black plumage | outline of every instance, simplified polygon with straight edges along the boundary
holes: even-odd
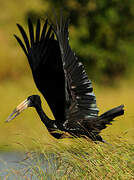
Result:
[[[103,141],[102,137],[99,134],[102,129],[106,128],[106,125],[111,123],[115,117],[124,114],[123,105],[114,108],[110,110],[99,116],[99,110],[96,104],[96,98],[93,89],[91,81],[89,80],[84,68],[83,64],[79,62],[77,57],[76,57],[69,44],[69,36],[68,29],[69,21],[68,19],[64,20],[61,14],[59,23],[55,15],[55,23],[49,24],[47,19],[44,24],[42,30],[40,20],[37,21],[36,27],[36,31],[34,32],[33,24],[30,19],[28,21],[29,39],[23,27],[18,24],[17,25],[22,36],[24,41],[22,42],[20,38],[15,35],[15,37],[22,48],[24,52],[27,57],[29,64],[31,68],[34,80],[37,87],[47,101],[53,113],[55,120],[52,120],[46,116],[42,109],[40,98],[38,95],[29,96],[26,101],[17,107],[13,113],[9,116],[8,121],[15,117],[11,117],[16,113],[17,115],[24,109],[25,105],[28,107],[35,107],[42,121],[46,126],[49,131],[53,136],[59,138],[64,136],[61,135],[68,133],[72,135],[77,137],[86,136],[90,138],[95,141],[98,140]],[[61,133],[55,132],[56,129],[61,130]]]

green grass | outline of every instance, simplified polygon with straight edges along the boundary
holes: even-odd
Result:
[[[84,180],[91,179],[95,180],[107,179],[105,180],[114,179],[127,180],[134,179],[134,144],[129,143],[125,138],[115,137],[110,145],[101,143],[95,144],[90,141],[83,139],[66,139],[63,145],[62,140],[56,141],[53,144],[47,143],[47,150],[41,145],[38,149],[39,152],[35,154],[29,152],[28,157],[30,160],[36,159],[35,164],[30,164],[25,161],[22,163],[25,167],[25,172],[24,176],[27,177],[27,172],[31,170],[31,174],[34,174],[39,180],[50,179],[54,180],[56,179],[67,180],[69,179],[74,180],[76,179],[81,180],[86,179]],[[48,168],[45,172],[45,163],[41,167],[42,159],[38,156],[40,151],[48,161]],[[20,175],[18,171],[18,178]],[[16,173],[14,169],[14,174]]]

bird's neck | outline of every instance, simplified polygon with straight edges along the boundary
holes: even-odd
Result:
[[[47,117],[47,116],[44,112],[41,106],[36,106],[35,108],[41,120],[45,125],[47,128],[48,129],[54,128],[54,121]]]

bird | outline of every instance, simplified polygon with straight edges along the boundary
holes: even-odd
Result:
[[[21,35],[23,40],[16,35],[14,35],[16,39],[23,51],[26,56],[31,69],[34,81],[38,89],[42,94],[46,100],[54,116],[55,120],[49,118],[43,110],[42,105],[41,99],[39,95],[32,95],[30,96],[16,107],[15,109],[7,119],[6,122],[10,121],[20,114],[23,110],[33,106],[36,110],[41,120],[44,124],[52,136],[58,139],[66,137],[85,137],[95,141],[105,142],[100,133],[104,129],[113,121],[116,117],[124,114],[124,104],[113,108],[100,115],[99,114],[99,110],[96,101],[96,97],[93,91],[92,83],[87,74],[83,65],[73,51],[69,43],[69,25],[70,19],[64,17],[61,13],[59,17],[55,14],[54,21],[49,20],[49,18],[45,19],[42,26],[40,18],[37,20],[35,28],[30,17],[28,20],[28,29],[29,33],[27,34],[23,27],[19,23],[17,26]]]

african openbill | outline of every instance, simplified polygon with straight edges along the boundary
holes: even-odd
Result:
[[[71,48],[69,44],[69,36],[68,29],[69,21],[68,19],[64,20],[62,15],[61,15],[58,22],[56,15],[55,18],[55,23],[49,24],[47,19],[44,24],[42,30],[40,20],[37,20],[36,29],[34,33],[33,25],[30,19],[28,19],[29,38],[21,25],[17,24],[24,41],[22,41],[19,37],[15,35],[15,37],[26,55],[30,66],[32,71],[33,78],[37,87],[47,101],[54,115],[55,119],[56,120],[52,120],[48,117],[47,117],[42,108],[40,97],[38,95],[34,95],[30,96],[18,106],[8,118],[7,122],[13,119],[25,109],[28,107],[34,107],[39,115],[42,121],[45,125],[50,133],[57,138],[62,138],[65,133],[69,134],[76,137],[86,136],[90,138],[95,141],[100,141],[104,142],[102,138],[99,134],[102,129],[106,128],[106,125],[111,124],[111,121],[116,117],[124,114],[123,105],[121,105],[110,110],[99,116],[99,110],[96,104],[96,98],[93,92],[93,89],[91,81],[88,78],[83,65],[78,60]],[[62,133],[54,132],[59,129]]]

